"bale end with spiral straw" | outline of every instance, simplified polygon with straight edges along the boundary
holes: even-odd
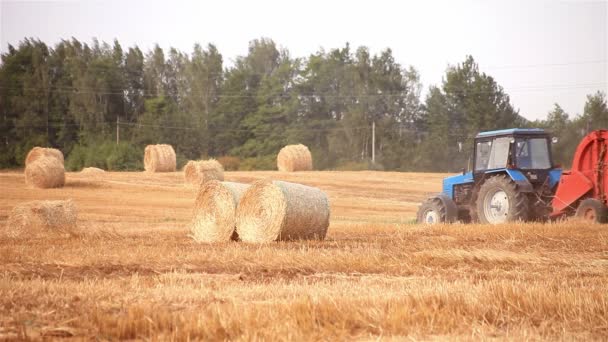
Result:
[[[205,183],[212,180],[224,181],[224,170],[222,166],[218,161],[214,159],[209,160],[195,161],[189,161],[184,168],[184,174],[186,182],[191,185],[196,187]]]
[[[65,172],[63,163],[55,157],[40,157],[26,166],[25,173],[25,179],[26,183],[29,187],[42,188],[44,189],[49,188],[54,188],[63,187],[65,183]]]
[[[281,240],[324,239],[326,235],[329,224],[330,209],[327,195],[319,189],[299,184],[280,181],[261,180],[255,183],[243,194],[237,210],[236,220],[237,232],[241,241],[259,243]]]
[[[171,145],[161,144],[156,145],[150,145],[146,146],[144,156],[144,167],[147,172],[172,172],[176,171],[176,155],[174,150]]]
[[[191,235],[194,240],[198,242],[224,242],[236,238],[234,233],[236,224],[235,219],[237,206],[242,195],[249,186],[245,184],[228,182],[222,182],[215,180],[211,180],[201,185],[195,204],[191,226]]]
[[[298,171],[309,171],[313,169],[312,156],[308,148],[305,145],[300,144],[296,145],[288,145],[282,148],[277,156],[277,167],[279,171],[285,171],[289,172]]]

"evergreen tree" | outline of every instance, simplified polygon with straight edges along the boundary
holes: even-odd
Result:
[[[427,122],[429,134],[424,145],[421,149],[421,153],[432,153],[437,155],[438,166],[435,170],[455,171],[469,164],[472,151],[473,139],[477,132],[512,127],[522,127],[529,125],[512,106],[508,95],[506,95],[502,87],[497,84],[492,77],[480,72],[472,56],[468,56],[462,64],[448,68],[441,89],[433,90],[427,98]]]

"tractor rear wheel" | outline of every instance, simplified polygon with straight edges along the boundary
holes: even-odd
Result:
[[[510,178],[505,175],[497,175],[486,180],[481,186],[477,197],[476,212],[480,222],[486,224],[496,224],[517,221],[524,221],[528,219],[529,209],[529,201],[527,195],[519,191],[516,184]]]
[[[608,208],[599,200],[593,198],[589,198],[582,201],[577,208],[575,216],[583,219],[598,223],[606,223],[608,220]]]
[[[442,199],[438,197],[433,197],[422,203],[417,214],[417,222],[423,224],[427,224],[450,223],[455,221],[458,212],[455,204],[448,198]]]

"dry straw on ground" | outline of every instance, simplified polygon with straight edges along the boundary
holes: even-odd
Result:
[[[184,168],[184,174],[186,182],[194,186],[198,186],[207,182],[211,180],[215,180],[224,181],[224,170],[222,165],[218,161],[214,159],[209,160],[193,161],[189,161]]]
[[[243,195],[237,209],[237,233],[242,241],[258,243],[281,240],[318,239],[324,239],[326,234],[329,223],[330,209],[327,195],[317,188],[289,182],[262,180],[253,184]]]
[[[288,145],[282,148],[279,153],[277,157],[277,166],[279,171],[285,171],[289,172],[298,171],[308,171],[313,169],[312,157],[310,151],[305,145],[299,144],[297,145]]]
[[[101,175],[105,173],[105,170],[99,168],[93,167],[86,167],[81,170],[81,174],[86,175],[93,175],[91,176],[97,175]]]
[[[212,180],[202,185],[196,198],[191,229],[191,235],[196,242],[225,242],[231,239],[236,239],[235,228],[235,224],[236,209],[242,195],[250,185],[230,182],[221,182],[216,180]]]
[[[39,158],[44,157],[52,157],[57,158],[63,165],[64,161],[64,157],[63,154],[60,150],[52,148],[35,147],[31,150],[30,150],[25,160],[25,164],[26,166],[33,162]]]
[[[33,201],[20,204],[14,207],[10,214],[5,228],[5,232],[8,237],[16,238],[25,237],[34,237],[38,235],[46,235],[52,233],[64,233],[75,234],[77,227],[77,209],[75,203],[71,200],[59,200],[55,201]]]
[[[63,163],[55,157],[40,157],[26,166],[25,173],[25,181],[28,186],[38,188],[52,188],[63,187],[65,180],[65,172]]]
[[[144,164],[145,170],[148,172],[172,172],[176,171],[176,155],[174,150],[171,145],[161,144],[156,145],[149,145],[145,147]]]

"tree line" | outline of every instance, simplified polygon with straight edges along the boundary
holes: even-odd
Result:
[[[71,169],[93,166],[115,169],[140,169],[145,144],[166,143],[174,146],[180,164],[189,159],[230,156],[242,169],[273,169],[278,150],[286,144],[301,143],[310,147],[317,169],[377,169],[411,171],[457,171],[466,165],[470,157],[473,138],[478,131],[516,127],[542,127],[550,129],[560,140],[553,150],[556,161],[567,167],[581,137],[590,129],[608,127],[608,112],[605,92],[589,94],[582,115],[572,117],[556,103],[544,120],[528,121],[514,108],[507,93],[491,76],[481,71],[471,55],[462,62],[448,67],[440,85],[431,86],[423,99],[419,73],[414,67],[398,64],[389,48],[373,56],[365,46],[352,49],[348,43],[344,47],[319,51],[303,58],[294,57],[267,38],[250,41],[247,55],[238,57],[231,66],[226,66],[222,55],[214,45],[201,46],[197,43],[189,54],[171,47],[167,52],[158,46],[145,53],[135,46],[124,49],[116,39],[112,45],[94,40],[89,44],[74,39],[62,41],[51,47],[38,40],[27,38],[15,46],[9,45],[0,65],[0,133],[4,141],[0,145],[0,168],[22,166],[26,152],[33,146],[51,146],[61,149],[67,156],[66,166]],[[372,144],[372,122],[375,126],[375,163],[371,164]]]

